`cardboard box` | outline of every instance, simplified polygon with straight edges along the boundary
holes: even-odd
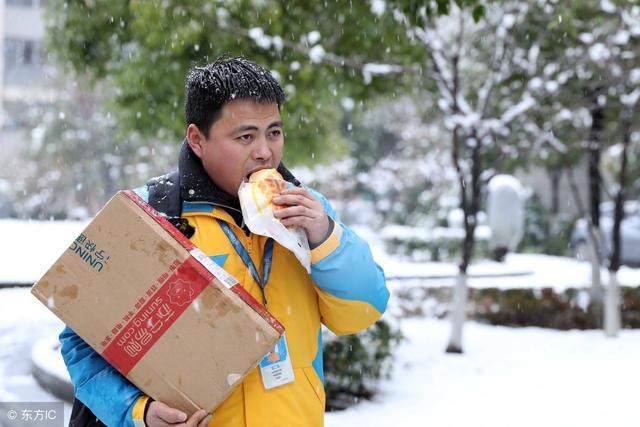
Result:
[[[281,324],[231,276],[207,257],[165,219],[131,191],[122,191],[114,196],[34,287],[32,293],[111,364],[147,395],[191,414],[199,408],[209,411],[216,408],[273,347],[284,330]]]

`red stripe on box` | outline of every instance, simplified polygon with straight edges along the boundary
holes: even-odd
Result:
[[[210,280],[207,276],[202,275],[199,267],[202,267],[198,261],[190,257],[186,259],[162,286],[147,301],[104,350],[102,356],[122,374],[127,375],[161,337],[209,284]]]
[[[166,218],[147,203],[132,190],[126,190],[122,192],[154,219],[178,241],[183,247],[189,251],[195,248],[195,245],[170,223]],[[273,327],[281,334],[284,332],[284,326],[259,302],[252,296],[238,283],[230,289],[251,307]],[[198,262],[196,260],[198,270],[206,277],[214,278],[213,274]]]

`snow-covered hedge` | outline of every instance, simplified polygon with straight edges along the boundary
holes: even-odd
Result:
[[[597,329],[603,327],[597,320],[598,316],[591,303],[588,288],[570,288],[560,291],[551,288],[537,289],[526,289],[469,288],[468,318],[496,325],[523,327],[534,326],[564,330],[575,329]],[[447,287],[412,287],[404,290],[398,294],[396,309],[401,317],[423,316],[446,317],[451,297],[451,289]],[[640,328],[640,287],[621,287],[622,324],[623,328]]]

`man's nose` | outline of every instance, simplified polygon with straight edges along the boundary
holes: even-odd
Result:
[[[260,138],[256,140],[256,146],[252,152],[252,156],[253,160],[260,161],[265,161],[270,159],[272,155],[271,151],[268,145],[266,138]]]

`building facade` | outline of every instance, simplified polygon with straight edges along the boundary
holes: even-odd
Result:
[[[24,144],[30,140],[29,132],[38,118],[38,110],[56,101],[58,92],[54,89],[55,71],[50,65],[51,61],[47,60],[44,43],[46,28],[41,0],[0,0],[0,149],[2,153],[0,157],[0,194],[4,187],[11,186],[20,162],[16,161]]]

